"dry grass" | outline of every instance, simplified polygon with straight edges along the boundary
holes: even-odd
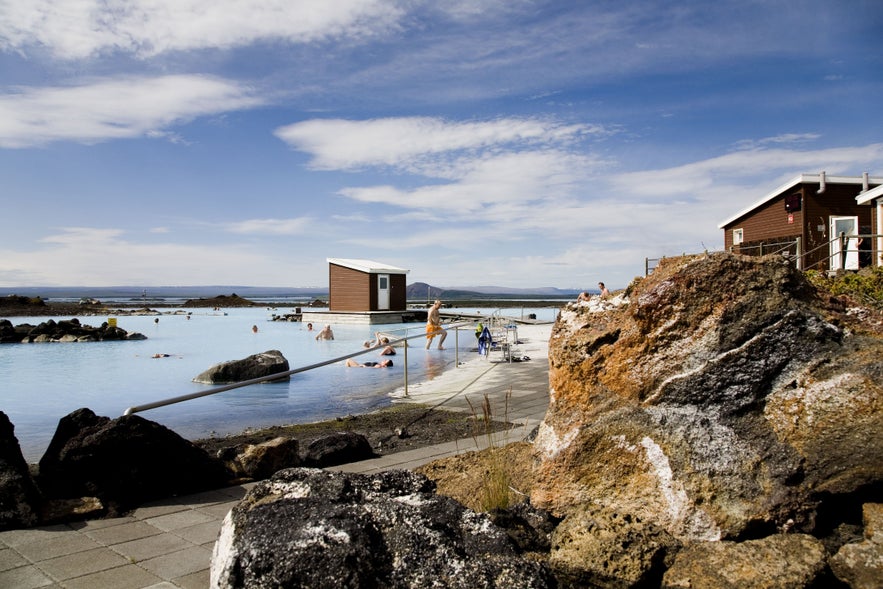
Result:
[[[495,421],[489,397],[484,395],[480,414],[467,398],[477,426],[473,436],[477,446],[481,447],[481,440],[487,449],[483,466],[483,483],[478,490],[478,507],[480,511],[490,511],[494,509],[507,509],[512,502],[510,495],[512,491],[512,475],[507,467],[506,453],[501,448],[506,442],[507,431],[500,432],[490,426]],[[503,422],[508,422],[508,409],[511,393],[511,389],[506,394]],[[483,429],[478,428],[483,424]]]

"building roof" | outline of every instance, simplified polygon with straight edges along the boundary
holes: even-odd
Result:
[[[722,229],[731,223],[746,215],[775,198],[798,185],[803,184],[819,184],[822,178],[822,174],[801,174],[775,189],[756,202],[727,219],[719,223],[718,228]],[[865,179],[860,176],[854,177],[825,175],[825,184],[849,184],[862,185]],[[883,178],[875,177],[868,178],[869,184],[879,184],[883,185]],[[860,205],[864,202],[857,200]]]
[[[861,193],[856,197],[857,204],[865,204],[869,202],[878,198],[883,197],[883,184]]]
[[[378,274],[408,274],[409,270],[370,260],[362,259],[326,258],[329,263],[367,273]]]

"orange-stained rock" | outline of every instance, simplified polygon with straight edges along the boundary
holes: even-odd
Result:
[[[534,504],[563,514],[589,501],[662,528],[681,540],[713,540],[771,533],[779,529],[812,530],[818,505],[830,493],[842,497],[883,477],[883,345],[878,318],[857,320],[840,301],[821,297],[792,263],[778,257],[752,258],[725,253],[664,260],[651,276],[633,282],[618,305],[599,311],[584,303],[569,303],[561,312],[550,339],[550,407],[536,440],[535,453],[540,460],[539,480],[530,497]]]

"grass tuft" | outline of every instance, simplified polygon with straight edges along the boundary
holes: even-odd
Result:
[[[482,439],[487,449],[487,462],[483,475],[483,483],[479,492],[478,503],[482,511],[490,511],[496,509],[507,509],[512,503],[511,495],[511,475],[507,466],[505,452],[500,446],[506,443],[508,430],[496,431],[493,425],[493,413],[489,397],[485,393],[479,414],[472,402],[467,399],[474,418],[475,426],[472,437],[480,448]],[[504,417],[504,422],[508,422],[508,407],[511,394],[511,388],[506,394]]]

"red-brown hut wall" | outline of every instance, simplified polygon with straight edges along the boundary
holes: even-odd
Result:
[[[371,298],[373,293],[376,306],[376,277],[373,289],[370,281],[372,274],[333,264],[329,264],[329,281],[330,289],[329,310],[333,312],[354,311],[371,311]]]
[[[748,249],[754,245],[764,242],[785,242],[802,236],[802,227],[804,216],[803,206],[799,211],[789,213],[785,207],[785,195],[781,195],[766,203],[740,219],[726,226],[725,231],[725,246],[728,250],[733,244],[733,230],[741,228],[743,232],[743,239],[742,248],[748,253],[757,253]],[[798,186],[788,193],[800,192]],[[789,214],[793,216],[789,223]]]

